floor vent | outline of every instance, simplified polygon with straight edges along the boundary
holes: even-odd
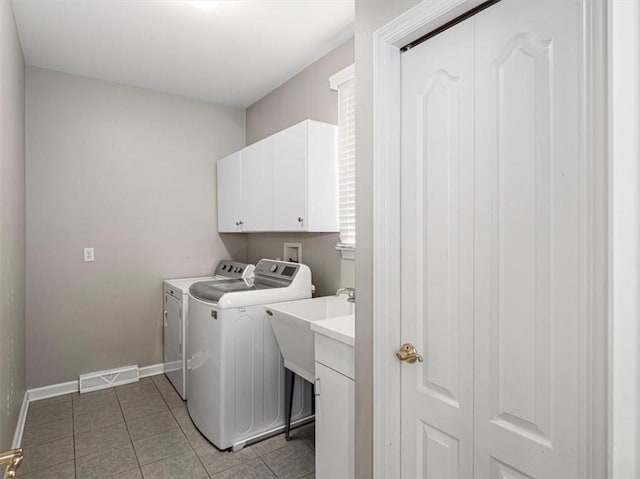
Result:
[[[113,387],[139,381],[139,369],[137,365],[85,374],[79,376],[79,387],[80,393],[84,393]]]

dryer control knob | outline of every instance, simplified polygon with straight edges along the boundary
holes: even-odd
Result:
[[[270,269],[270,271],[275,273],[277,271],[278,267],[279,266],[274,264]]]

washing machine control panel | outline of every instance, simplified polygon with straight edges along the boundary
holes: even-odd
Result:
[[[257,263],[255,271],[256,275],[261,275],[272,278],[279,278],[277,279],[291,282],[296,274],[300,266],[296,263],[262,259]]]
[[[215,271],[215,275],[233,279],[242,278],[246,278],[250,277],[253,273],[254,269],[254,265],[242,263],[230,260],[222,260],[218,265]]]

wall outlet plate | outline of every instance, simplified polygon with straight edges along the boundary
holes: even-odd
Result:
[[[88,248],[84,248],[84,262],[94,262],[95,259],[94,248],[90,247]]]

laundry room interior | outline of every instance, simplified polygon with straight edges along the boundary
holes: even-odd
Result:
[[[348,391],[353,396],[355,241],[354,2],[224,2],[213,1],[57,3],[2,0],[3,51],[11,47],[14,92],[3,92],[24,119],[24,165],[15,164],[14,175],[24,174],[24,226],[25,277],[24,306],[23,345],[13,344],[16,365],[3,361],[3,385],[12,388],[3,419],[2,450],[19,445],[25,453],[17,477],[232,477],[312,477],[315,472],[314,332],[305,330],[305,379],[292,372],[294,361],[287,368],[264,305],[300,300],[311,301],[306,323],[335,316],[347,323],[345,349],[351,355]],[[12,431],[24,390],[29,402],[19,441]],[[189,289],[203,283],[200,293],[190,306]],[[314,304],[312,298],[336,298],[335,305]],[[353,469],[353,445],[343,447],[352,457],[341,467]],[[283,342],[296,330],[285,323]],[[210,330],[212,313],[223,329]],[[20,130],[19,118],[2,117]],[[338,149],[345,159],[339,169]],[[15,366],[13,378],[4,373]],[[350,432],[353,442],[353,405]]]
[[[0,475],[6,478],[311,479],[547,477],[629,479],[640,477],[640,364],[639,357],[640,219],[640,140],[640,4],[625,0],[0,0]]]

